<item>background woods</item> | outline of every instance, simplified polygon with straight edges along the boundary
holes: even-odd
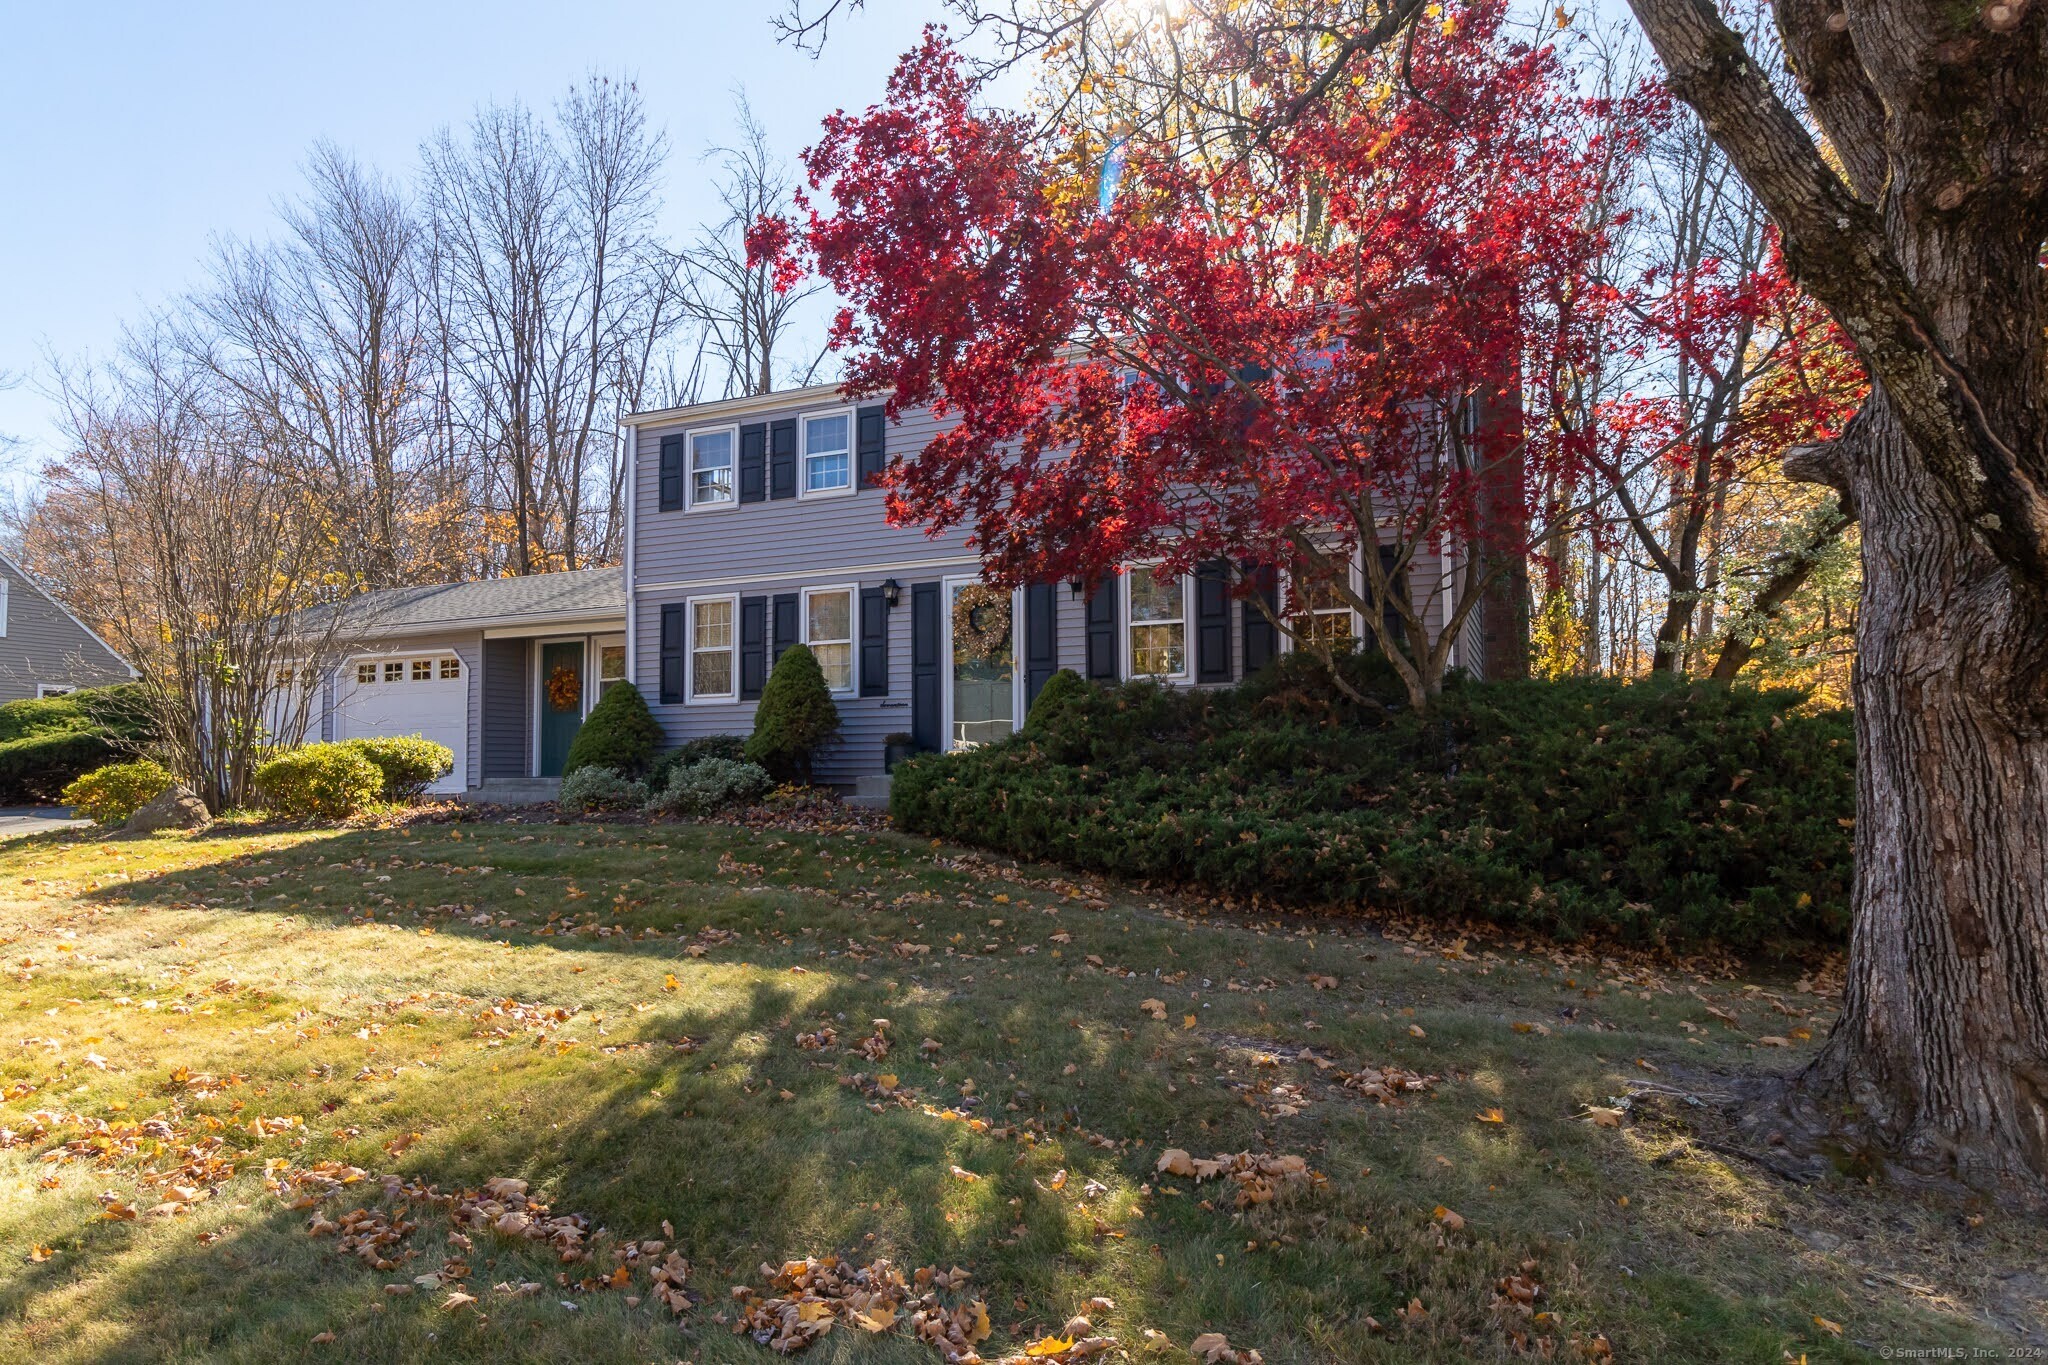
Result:
[[[292,560],[297,595],[323,601],[370,588],[615,564],[622,554],[624,477],[617,423],[625,412],[783,386],[816,370],[816,348],[799,360],[791,336],[805,323],[797,302],[746,276],[738,216],[786,205],[790,182],[739,98],[735,151],[721,153],[717,217],[691,242],[668,241],[659,226],[671,144],[648,121],[633,83],[594,75],[546,109],[496,103],[424,140],[417,168],[400,178],[323,142],[308,154],[303,185],[279,206],[277,233],[260,241],[222,240],[205,265],[203,283],[132,326],[139,340],[108,357],[62,364],[53,382],[69,414],[66,457],[50,464],[10,521],[25,562],[137,659],[145,658],[167,602],[136,616],[103,575],[108,552],[139,515],[131,487],[107,480],[100,456],[112,402],[130,430],[154,419],[129,410],[128,397],[175,368],[183,401],[215,430],[245,434],[216,452],[221,463],[187,475],[219,484],[221,508],[234,505],[244,479],[280,491],[268,514],[290,519],[314,547]]]

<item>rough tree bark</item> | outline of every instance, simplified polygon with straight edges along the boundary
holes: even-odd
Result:
[[[1838,152],[1848,180],[1830,167],[1706,0],[1630,0],[1681,97],[1694,106],[1780,225],[1793,275],[1832,311],[1855,342],[1877,386],[1854,431],[1813,474],[1848,490],[1863,527],[1863,591],[1857,637],[1858,811],[1851,961],[1843,1015],[1822,1054],[1798,1081],[1792,1111],[1894,1171],[1950,1178],[2032,1204],[2048,1203],[2048,453],[2048,365],[2041,253],[2048,213],[2048,6],[2013,0],[1957,8],[1907,0],[1776,0],[1777,18],[1812,111]]]

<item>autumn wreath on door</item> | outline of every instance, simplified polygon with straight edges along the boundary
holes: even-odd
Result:
[[[545,690],[551,709],[558,711],[569,711],[581,703],[581,680],[577,671],[565,665],[558,665],[550,673],[545,684]]]
[[[960,590],[954,600],[951,620],[954,651],[957,661],[999,663],[1007,661],[1010,651],[1012,624],[1012,598],[1008,591],[974,583]]]

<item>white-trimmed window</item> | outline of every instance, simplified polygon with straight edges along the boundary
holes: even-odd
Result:
[[[67,695],[77,691],[76,685],[62,684],[38,683],[36,689],[36,695],[39,699]]]
[[[458,658],[446,657],[439,660],[439,677],[443,680],[452,680],[461,678],[461,664]]]
[[[422,659],[411,660],[411,680],[417,682],[432,681],[434,676],[434,665],[432,660]]]
[[[383,666],[383,681],[387,683],[395,683],[403,681],[405,672],[405,664],[401,661],[386,661]]]
[[[1185,577],[1159,572],[1154,566],[1132,566],[1126,574],[1128,598],[1128,648],[1131,674],[1176,678],[1188,675],[1188,592]]]
[[[736,626],[737,599],[732,597],[693,599],[688,605],[689,700],[733,700],[737,694]]]
[[[1300,580],[1290,583],[1292,626],[1302,640],[1342,651],[1351,647],[1358,634],[1356,616],[1349,602],[1341,595],[1338,585],[1330,579]]]
[[[854,687],[853,630],[853,596],[851,588],[807,589],[804,595],[804,639],[818,662],[829,690],[842,693],[852,691]]]
[[[691,507],[732,504],[735,499],[735,477],[738,434],[735,427],[691,433],[689,440],[689,498]]]
[[[359,685],[368,685],[376,683],[378,675],[378,668],[376,663],[358,663],[356,670],[356,680]]]
[[[626,680],[626,648],[623,642],[597,644],[598,662],[598,685],[597,694],[600,698],[613,686]]]
[[[805,496],[852,491],[852,460],[853,414],[849,409],[807,416],[801,419],[802,453],[800,475],[800,493]]]

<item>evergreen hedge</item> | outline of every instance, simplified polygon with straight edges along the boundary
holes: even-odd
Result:
[[[0,706],[0,805],[56,800],[71,781],[137,750],[150,736],[139,686],[122,684],[45,698],[17,700]]]
[[[896,768],[891,808],[901,827],[1011,854],[1133,877],[1160,878],[1273,904],[1322,908],[1367,906],[1436,916],[1471,916],[1574,938],[1597,930],[1633,940],[1762,949],[1847,936],[1854,749],[1849,715],[1806,712],[1802,694],[1707,682],[1529,681],[1453,685],[1424,716],[1355,704],[1301,659],[1230,691],[1174,691],[1148,683],[1068,689],[1012,739],[961,753],[919,757]],[[1396,694],[1383,667],[1362,659],[1345,665],[1354,687],[1385,698]]]

